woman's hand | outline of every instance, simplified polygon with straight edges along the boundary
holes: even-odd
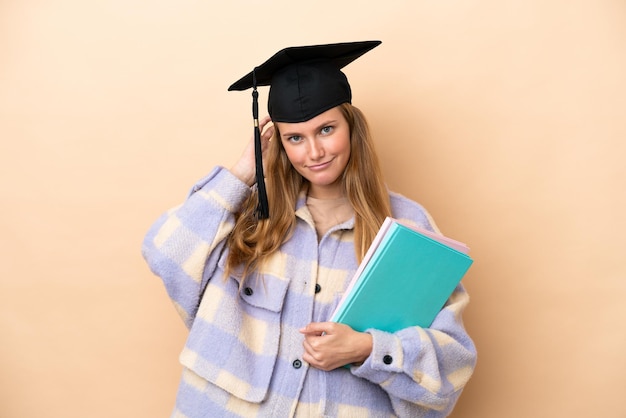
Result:
[[[249,186],[251,186],[256,182],[255,153],[254,134],[237,162],[230,170],[232,173]],[[259,122],[259,128],[261,132],[261,147],[263,157],[265,157],[266,151],[269,145],[270,140],[274,133],[274,125],[267,126],[271,120],[268,115]],[[265,167],[265,158],[263,158],[264,161],[264,169]]]
[[[319,322],[317,323],[311,323],[305,327],[299,330],[305,337],[303,345],[304,349],[303,360],[316,368],[327,371],[352,363],[361,363],[371,354],[372,348],[372,336],[369,334],[355,331],[347,325],[333,322]]]

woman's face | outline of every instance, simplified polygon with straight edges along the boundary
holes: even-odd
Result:
[[[335,107],[307,121],[299,123],[289,123],[279,122],[275,123],[281,135],[280,139],[288,157],[295,170],[310,182],[309,195],[316,198],[335,198],[343,196],[341,178],[350,157],[350,128],[339,107]]]

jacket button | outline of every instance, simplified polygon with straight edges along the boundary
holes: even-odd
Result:
[[[293,361],[292,366],[296,369],[297,369],[301,368],[302,364],[301,360],[297,359]]]
[[[248,287],[247,286],[244,290],[244,292],[247,296],[251,296],[254,293],[252,288]]]
[[[393,361],[393,360],[392,356],[388,355],[385,355],[383,358],[383,363],[387,365],[390,365]]]
[[[316,294],[320,292],[321,290],[321,286],[318,284],[316,284],[315,287],[315,292]]]

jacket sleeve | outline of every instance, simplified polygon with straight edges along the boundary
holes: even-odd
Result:
[[[226,169],[218,167],[194,186],[185,202],[162,215],[150,228],[143,241],[142,253],[152,272],[162,279],[169,296],[187,326],[190,327],[196,314],[202,293],[208,281],[214,274],[227,237],[232,230],[236,212],[250,193],[250,188]]]
[[[472,374],[476,363],[476,350],[473,342],[465,330],[462,321],[462,312],[469,301],[469,297],[463,286],[459,285],[429,328],[411,327],[392,334],[373,329],[368,331],[373,337],[373,349],[371,354],[362,365],[352,367],[353,374],[378,384],[388,392],[396,413],[401,417],[446,416],[451,412],[462,390]],[[433,416],[434,410],[439,412]]]

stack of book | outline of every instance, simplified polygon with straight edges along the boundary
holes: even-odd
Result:
[[[412,326],[429,327],[471,265],[473,261],[468,255],[469,249],[465,244],[421,228],[404,224],[392,218],[387,218],[362,261],[337,308],[331,317],[331,321],[347,324],[357,331],[364,331],[371,328],[389,332],[394,332]]]

